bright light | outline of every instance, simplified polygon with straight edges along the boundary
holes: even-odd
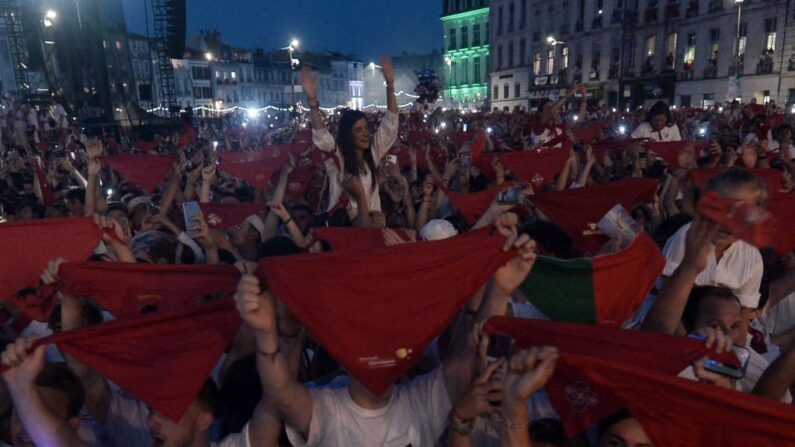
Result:
[[[699,129],[699,135],[702,136],[706,135],[706,128],[702,127],[700,128]]]
[[[487,128],[487,133],[492,133],[493,131],[494,130],[490,127]]]
[[[618,131],[619,129],[619,134],[624,135],[626,133],[626,129],[627,130],[625,125],[620,125]]]
[[[212,61],[213,59],[213,54],[211,52],[207,52],[205,53],[205,57],[208,61]]]
[[[445,57],[445,63],[449,66],[451,65],[452,61],[453,60],[449,57]]]
[[[439,133],[439,129],[437,128],[435,128],[434,133],[437,134]]]
[[[247,122],[243,122],[242,125],[242,127],[247,128],[248,123]]]
[[[601,9],[598,10],[598,15],[602,15],[603,14],[603,10]]]
[[[615,108],[616,107],[612,108],[612,112],[614,113],[618,110]]]
[[[292,39],[290,43],[290,47],[295,50],[296,49],[298,48],[300,43],[298,39]]]
[[[247,114],[248,118],[253,119],[257,119],[259,115],[259,113],[257,110],[253,109],[249,109],[247,112]]]
[[[553,44],[557,41],[556,40],[554,37],[550,36],[547,37],[547,41],[549,44]]]
[[[574,115],[573,119],[574,121],[578,121],[578,117],[579,119],[578,115]]]
[[[45,14],[45,18],[51,20],[53,20],[57,18],[57,12],[53,10],[47,10]]]
[[[50,19],[46,18],[43,21],[44,26],[48,28],[52,26],[53,24],[53,23]]]
[[[718,110],[719,110],[720,114],[721,113],[725,110],[724,109],[721,105]]]
[[[440,125],[442,129],[445,129],[447,127],[447,123],[445,122],[441,122],[441,124]]]
[[[111,196],[113,193],[113,189],[109,188],[108,190],[107,188],[107,196]]]
[[[213,141],[213,146],[214,150],[218,148],[219,142],[217,141]]]

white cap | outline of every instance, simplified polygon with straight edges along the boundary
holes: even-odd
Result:
[[[449,221],[442,219],[436,219],[430,221],[424,225],[420,232],[420,235],[423,240],[430,241],[434,241],[446,239],[457,235],[459,233]]]
[[[127,204],[128,213],[131,213],[137,206],[147,204],[151,201],[149,196],[137,196],[139,197],[132,198]]]
[[[247,217],[246,220],[248,222],[253,226],[258,233],[261,241],[264,241],[265,227],[264,223],[260,216],[254,214]]]

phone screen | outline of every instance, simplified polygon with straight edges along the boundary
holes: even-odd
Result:
[[[742,379],[745,375],[747,366],[750,356],[750,352],[745,347],[735,346],[731,348],[738,360],[740,364],[731,364],[710,358],[708,358],[703,367],[708,371],[709,371],[735,379]]]
[[[197,202],[193,201],[183,203],[183,210],[186,232],[189,236],[193,237],[199,234],[200,230],[200,225],[197,221],[201,214],[200,208]]]

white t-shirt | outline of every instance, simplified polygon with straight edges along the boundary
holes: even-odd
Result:
[[[532,136],[532,141],[533,145],[544,144],[553,139],[563,134],[563,129],[559,126],[554,126],[553,128],[545,127],[542,133],[538,134],[533,131]],[[562,147],[562,143],[559,143],[551,147],[560,148]]]
[[[445,387],[441,366],[428,374],[416,378],[407,384],[395,386],[386,407],[375,410],[363,409],[356,404],[350,396],[348,388],[331,389],[327,388],[309,389],[313,402],[313,411],[307,440],[289,426],[287,432],[290,442],[295,446],[359,446],[378,447],[434,446],[447,426],[447,418],[452,406]]]
[[[659,142],[676,141],[680,141],[681,137],[678,126],[674,124],[670,126],[666,126],[658,131],[654,130],[648,122],[643,122],[633,132],[631,135],[632,138],[647,138],[653,141]]]
[[[397,138],[399,127],[398,113],[387,111],[380,123],[378,128],[374,135],[371,147],[372,154],[376,167],[395,142]],[[334,138],[327,129],[312,129],[313,143],[320,149],[326,152],[334,152],[340,166],[345,167],[341,152],[336,146]],[[366,173],[359,176],[371,211],[382,211],[377,180],[375,187],[371,187],[371,180],[375,174],[370,172],[369,167],[365,164],[364,168]],[[342,182],[344,173],[344,169],[334,179],[338,185],[335,185],[333,191],[343,191]],[[349,207],[352,217],[356,215],[357,202],[351,198]]]
[[[723,254],[719,262],[716,262],[714,250],[710,253],[706,269],[697,276],[695,283],[699,286],[720,286],[729,288],[737,297],[743,307],[755,309],[758,305],[760,297],[759,291],[763,272],[763,262],[759,249],[739,239],[731,245]],[[685,237],[692,224],[688,223],[684,226],[667,241],[663,250],[666,261],[662,276],[671,276],[681,263],[685,252]]]

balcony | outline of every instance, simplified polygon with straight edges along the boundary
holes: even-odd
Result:
[[[623,15],[623,11],[619,9],[615,10],[614,10],[611,16],[611,24],[617,24],[622,22]]]
[[[650,7],[645,10],[644,15],[644,21],[646,24],[650,24],[654,23],[658,21],[658,8],[654,7]]]
[[[636,11],[626,11],[624,15],[624,23],[627,25],[633,26],[638,24],[638,15]]]
[[[577,21],[575,24],[575,32],[580,32],[584,31],[584,22],[581,20],[577,20]]]
[[[774,65],[772,60],[763,60],[765,61],[761,61],[757,64],[756,73],[757,75],[772,74],[773,70],[773,65]]]
[[[619,74],[619,69],[617,64],[613,64],[610,68],[608,74],[608,79],[613,80],[618,79],[620,72]]]
[[[600,72],[597,68],[597,70],[594,70],[592,69],[589,74],[589,81],[598,81],[600,78]]]
[[[713,12],[717,12],[723,10],[723,0],[710,0],[709,4],[708,5],[708,12],[712,13]]]
[[[733,76],[736,74],[742,75],[744,72],[744,64],[740,61],[738,64],[730,66],[729,69],[729,76]]]
[[[717,67],[715,66],[711,66],[704,69],[703,78],[706,79],[713,79],[717,78]]]
[[[688,70],[679,73],[679,80],[682,81],[688,81],[693,80],[693,72],[692,70]]]

